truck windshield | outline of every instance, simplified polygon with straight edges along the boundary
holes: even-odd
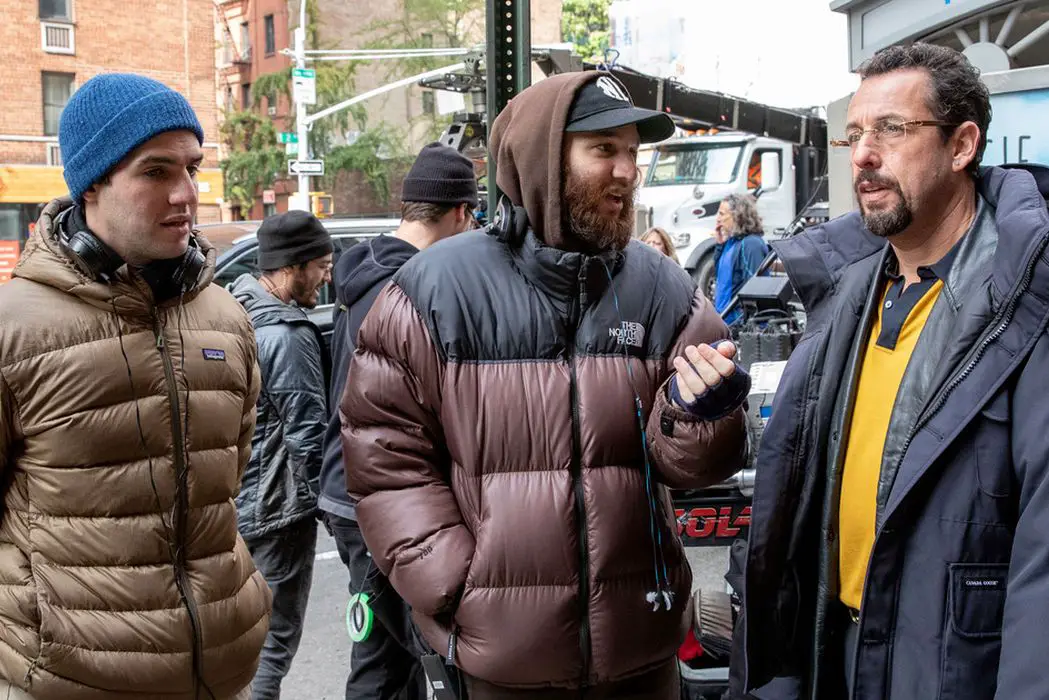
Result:
[[[726,184],[733,182],[736,178],[742,149],[742,144],[694,144],[668,144],[657,148],[655,158],[647,174],[646,186],[681,185]]]

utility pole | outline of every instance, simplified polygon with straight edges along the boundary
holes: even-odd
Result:
[[[486,0],[486,70],[487,124],[489,135],[495,118],[511,99],[531,84],[530,0]],[[500,193],[496,184],[496,164],[490,152],[487,171],[488,183],[488,214],[490,218],[495,214]]]
[[[305,102],[300,94],[295,94],[298,149],[298,158],[308,160],[310,156],[309,148],[307,115]],[[306,68],[306,0],[300,0],[300,11],[299,26],[295,29],[294,36],[295,47],[294,56],[297,69],[302,70]],[[298,191],[293,201],[289,203],[289,208],[310,211],[310,176],[301,172],[298,175]]]

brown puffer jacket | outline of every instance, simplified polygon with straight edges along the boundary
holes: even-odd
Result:
[[[237,532],[233,498],[249,455],[259,383],[253,330],[242,308],[228,293],[211,283],[215,254],[208,242],[198,239],[209,260],[204,279],[184,299],[154,308],[149,288],[124,266],[111,286],[88,279],[64,255],[55,236],[55,218],[70,202],[58,199],[47,206],[11,281],[0,288],[0,454],[4,483],[0,555],[0,676],[40,700],[163,699],[231,698],[252,680],[268,625],[271,594]],[[194,656],[201,658],[202,683],[194,675]]]
[[[349,492],[359,500],[358,519],[375,561],[410,606],[426,642],[443,655],[454,645],[454,662],[468,674],[500,685],[524,687],[595,685],[636,675],[671,660],[687,629],[691,576],[675,527],[666,487],[701,487],[722,480],[742,467],[746,454],[743,413],[740,407],[713,421],[698,420],[668,402],[666,383],[673,373],[672,361],[688,345],[724,338],[728,331],[681,267],[634,240],[624,251],[592,256],[551,247],[561,232],[533,224],[560,220],[518,207],[493,230],[463,234],[431,247],[408,262],[380,296],[361,329],[342,402],[344,456]],[[504,135],[520,141],[549,133],[549,153],[560,157],[563,120],[580,76],[551,80],[549,100],[515,105],[548,123]],[[632,386],[642,401],[657,505],[650,510],[645,478],[646,460]],[[646,596],[664,576],[675,597],[671,611],[655,611]],[[537,153],[522,180],[561,171]],[[557,180],[546,183],[550,193],[560,191]]]

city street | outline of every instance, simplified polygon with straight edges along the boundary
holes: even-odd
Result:
[[[322,526],[318,539],[314,580],[302,643],[291,670],[282,687],[282,700],[343,700],[349,659],[350,644],[345,625],[345,608],[348,597],[347,572],[336,552],[334,543]],[[723,548],[693,548],[687,549],[694,574],[695,586],[707,589],[724,587],[723,576],[727,566],[727,550]]]

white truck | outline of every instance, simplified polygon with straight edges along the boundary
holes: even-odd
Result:
[[[637,105],[669,114],[682,134],[701,132],[701,135],[684,135],[656,145],[639,156],[639,166],[644,175],[639,204],[639,229],[658,225],[672,235],[679,260],[702,288],[712,295],[715,216],[722,200],[730,193],[756,193],[767,237],[778,237],[800,218],[812,221],[827,218],[827,121],[813,109],[787,110],[719,93],[689,87],[679,81],[646,75],[625,67],[614,67],[612,71],[626,86]]]
[[[644,212],[647,225],[661,227],[669,233],[681,263],[693,276],[697,283],[712,295],[715,216],[722,200],[731,193],[758,192],[758,207],[768,237],[776,237],[782,234],[812,197],[812,189],[806,186],[802,202],[797,185],[798,170],[795,166],[795,145],[784,141],[737,132],[723,132],[715,135],[689,136],[664,142],[650,150],[639,197],[639,208]]]

